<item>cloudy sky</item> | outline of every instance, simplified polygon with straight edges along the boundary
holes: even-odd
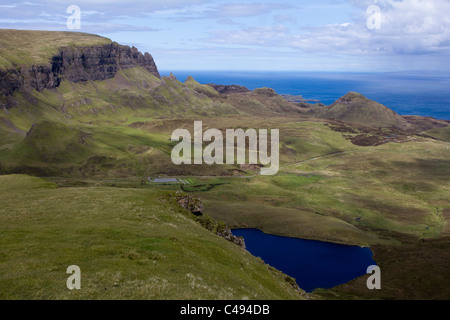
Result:
[[[342,71],[402,71],[411,70],[450,71],[450,0],[230,0],[130,0],[126,1],[112,0],[42,0],[0,0],[0,28],[68,31],[67,22],[69,15],[67,8],[71,5],[77,5],[81,10],[81,29],[77,31],[99,34],[122,44],[133,45],[152,54],[160,70],[245,70]],[[373,4],[379,8],[379,16],[373,8]]]

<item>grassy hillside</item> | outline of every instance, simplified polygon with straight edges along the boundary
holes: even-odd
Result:
[[[429,135],[443,141],[450,142],[450,127],[446,127],[442,128],[436,128],[425,132],[425,134]]]
[[[7,145],[0,155],[2,170],[8,173],[23,172],[43,176],[55,176],[85,180],[121,180],[137,184],[146,177],[163,175],[179,177],[202,176],[224,177],[228,183],[197,194],[206,202],[206,212],[234,227],[252,226],[271,233],[345,243],[366,245],[376,243],[397,242],[393,237],[385,237],[385,232],[399,232],[413,235],[420,238],[438,236],[446,221],[437,211],[450,206],[445,199],[449,191],[449,153],[447,143],[424,138],[404,143],[389,143],[374,147],[360,147],[354,145],[339,133],[326,126],[324,122],[281,117],[268,119],[241,116],[230,117],[204,118],[204,128],[279,128],[281,139],[280,159],[281,165],[280,173],[274,177],[263,177],[236,166],[176,166],[171,163],[170,153],[174,144],[169,139],[172,131],[178,128],[193,130],[193,119],[155,119],[149,118],[131,119],[129,125],[102,125],[47,122],[39,122],[9,150]],[[174,186],[172,190],[179,190],[180,186]]]
[[[418,241],[414,238],[403,237],[401,245],[373,246],[372,250],[375,258],[382,271],[382,285],[381,290],[367,290],[366,277],[362,277],[328,290],[317,289],[311,299],[364,300],[372,299],[385,300],[399,299],[404,300],[448,300],[450,296],[450,289],[447,282],[450,277],[450,270],[447,266],[450,259],[450,250],[448,250],[450,240],[449,233],[441,237]]]
[[[40,179],[22,175],[0,176],[0,245],[2,249],[0,256],[0,299],[246,299],[302,299],[301,295],[285,280],[286,276],[270,268],[241,248],[215,235],[198,224],[192,215],[180,209],[168,192],[146,189],[122,188],[57,188],[52,184]],[[81,290],[69,291],[66,286],[66,268],[70,265],[78,265],[81,269]]]
[[[59,48],[67,46],[91,46],[108,44],[112,41],[106,38],[91,34],[75,32],[38,31],[22,30],[0,29],[0,68],[6,69],[22,65],[47,64],[53,55],[57,54]]]
[[[355,92],[350,92],[325,109],[320,115],[321,117],[329,119],[334,119],[350,123],[354,123],[373,126],[376,127],[390,127],[395,126],[401,128],[407,128],[408,126],[406,121],[392,110]]]

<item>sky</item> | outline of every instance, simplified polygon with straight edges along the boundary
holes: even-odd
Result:
[[[141,51],[151,53],[160,70],[213,70],[298,71],[378,72],[413,71],[449,72],[450,66],[450,0],[226,0],[130,0],[126,1],[112,0],[42,0],[0,0],[0,28],[39,30],[75,31],[99,34],[119,43],[136,47]],[[80,29],[69,29],[75,20],[69,18],[74,12],[66,10],[73,4],[80,8]]]

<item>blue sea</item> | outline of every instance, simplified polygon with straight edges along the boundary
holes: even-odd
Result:
[[[401,115],[412,115],[427,116],[442,119],[450,120],[450,75],[442,73],[402,72],[396,73],[336,73],[314,72],[267,72],[187,71],[173,71],[174,75],[183,83],[188,76],[193,76],[197,81],[203,84],[211,83],[229,85],[234,84],[244,86],[251,90],[262,87],[269,87],[275,89],[280,94],[302,95],[306,99],[319,100],[327,106],[350,91],[358,92],[390,108]],[[170,71],[161,71],[161,75],[170,75]]]

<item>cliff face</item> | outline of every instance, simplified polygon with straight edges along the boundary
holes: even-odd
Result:
[[[114,43],[109,45],[98,47],[64,48],[59,55],[54,57],[52,63],[52,72],[63,75],[68,80],[75,82],[93,80],[104,80],[114,77],[118,70],[131,68],[139,66],[143,67],[156,76],[160,77],[157,68],[151,55],[147,53],[143,54],[134,47],[123,46]]]
[[[69,47],[61,48],[59,54],[55,55],[47,65],[43,65],[23,66],[17,69],[0,70],[0,94],[7,97],[12,95],[16,91],[20,89],[35,89],[39,91],[52,88],[58,87],[62,79],[66,79],[73,82],[110,79],[120,70],[139,66],[144,68],[159,78],[160,76],[155,63],[151,55],[147,53],[143,54],[134,47],[123,46],[116,43],[106,45],[87,47]],[[3,99],[3,107],[10,108],[13,104],[4,102],[11,99]]]

